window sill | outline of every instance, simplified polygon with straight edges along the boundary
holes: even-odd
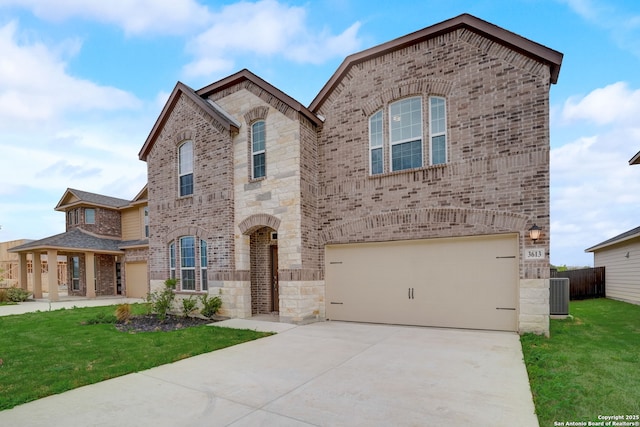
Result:
[[[444,163],[442,164],[432,165],[419,167],[417,168],[405,169],[397,171],[386,172],[372,175],[370,174],[367,178],[379,178],[404,174],[433,170],[446,168],[450,163]]]

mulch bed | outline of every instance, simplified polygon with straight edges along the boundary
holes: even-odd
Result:
[[[167,315],[165,319],[161,320],[155,315],[144,315],[132,316],[127,323],[116,323],[116,328],[121,331],[133,333],[142,332],[171,331],[196,326],[209,324],[226,319],[226,317],[216,316],[210,319],[201,317],[185,317],[173,315]]]

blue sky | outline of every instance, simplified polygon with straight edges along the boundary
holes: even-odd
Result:
[[[303,2],[270,0],[254,1],[150,0],[89,1],[85,0],[0,0],[0,241],[41,238],[64,231],[64,215],[52,210],[68,187],[124,198],[133,198],[146,182],[146,166],[136,156],[177,80],[197,89],[246,67],[307,106],[347,55],[467,12],[565,54],[558,84],[551,88],[551,262],[555,264],[592,265],[592,254],[584,254],[584,249],[640,224],[640,166],[628,166],[628,161],[640,148],[640,3],[635,0],[503,0],[395,1],[373,6],[371,1],[328,0]]]

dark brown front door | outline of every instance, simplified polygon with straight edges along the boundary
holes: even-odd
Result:
[[[271,290],[272,312],[279,312],[279,293],[278,270],[278,250],[277,246],[271,246]]]

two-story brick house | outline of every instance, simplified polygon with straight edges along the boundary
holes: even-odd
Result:
[[[132,201],[68,188],[54,209],[65,214],[67,230],[63,233],[27,243],[12,248],[8,251],[19,255],[19,284],[27,290],[27,258],[38,259],[42,254],[46,254],[48,259],[66,258],[67,270],[65,276],[68,295],[90,297],[116,295],[140,298],[146,297],[148,290],[147,263],[148,253],[148,224],[147,191],[145,186]],[[41,272],[39,263],[34,263],[33,293],[36,298],[42,298],[43,288],[47,290],[50,299],[54,300],[58,299],[58,276],[54,271]],[[46,282],[44,287],[42,282],[43,274]]]
[[[151,290],[161,286],[167,277],[179,278],[179,293],[188,294],[206,292],[223,296],[223,314],[238,317],[277,312],[283,321],[299,322],[328,319],[548,333],[549,221],[549,90],[558,78],[563,54],[466,14],[347,57],[308,108],[246,69],[196,91],[178,82],[138,155],[147,162],[150,224],[149,269]],[[528,230],[535,224],[543,230],[541,237],[532,242]]]

